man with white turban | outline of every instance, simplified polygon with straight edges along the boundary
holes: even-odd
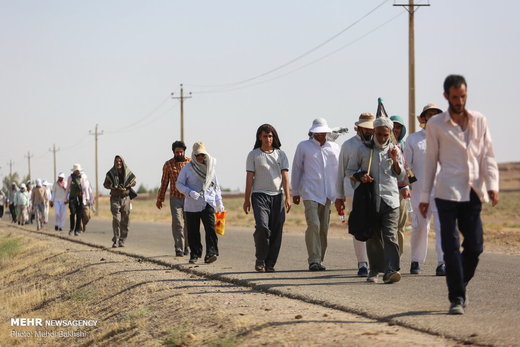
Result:
[[[371,282],[377,282],[379,273],[384,273],[383,279],[384,283],[391,283],[398,282],[401,278],[400,271],[400,261],[399,248],[397,240],[397,231],[400,205],[398,183],[403,182],[405,178],[405,173],[402,156],[397,148],[391,141],[391,135],[393,128],[393,123],[388,117],[379,117],[374,122],[374,135],[371,146],[359,146],[353,154],[348,166],[348,173],[355,179],[351,182],[356,190],[360,183],[373,182],[373,195],[374,221],[372,235],[366,243],[369,262],[369,276],[367,280]]]

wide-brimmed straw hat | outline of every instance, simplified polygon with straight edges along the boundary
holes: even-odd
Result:
[[[79,163],[75,163],[74,165],[73,163],[73,168],[70,170],[73,171],[73,172],[77,170],[79,171],[82,171],[81,165]]]
[[[313,121],[311,128],[309,130],[310,133],[329,133],[333,131],[329,128],[327,121],[323,118],[318,118]]]
[[[427,110],[433,109],[439,111],[439,113],[444,111],[441,110],[441,109],[434,104],[432,103],[430,103],[425,106],[424,107],[422,113],[421,111],[420,117],[424,117]]]
[[[373,123],[375,119],[374,115],[368,112],[366,113],[361,113],[358,120],[355,124],[356,126],[369,129],[373,129],[374,128]]]

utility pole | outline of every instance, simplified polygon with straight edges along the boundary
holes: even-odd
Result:
[[[11,159],[9,162],[10,171],[9,169],[9,175],[11,179],[12,177],[12,167],[14,163]]]
[[[30,182],[31,178],[31,166],[30,162],[32,157],[34,157],[34,155],[31,155],[29,150],[26,156],[25,156],[28,160],[28,177]]]
[[[409,113],[408,128],[410,133],[414,133],[416,120],[415,113],[415,57],[414,50],[415,52],[414,43],[414,14],[418,7],[425,6],[430,6],[430,3],[424,4],[414,4],[414,0],[409,0],[408,4],[394,4],[394,6],[399,6],[403,7],[408,11],[409,15],[409,106]]]
[[[184,96],[183,89],[183,84],[180,84],[180,96],[178,97],[173,97],[174,93],[173,92],[171,93],[172,97],[172,99],[179,99],[180,101],[180,127],[181,141],[184,141],[184,106],[183,108],[184,99],[188,99],[191,98],[191,92],[189,92],[189,96]]]
[[[98,166],[98,137],[99,135],[103,135],[103,131],[99,132],[98,129],[98,123],[97,125],[96,123],[94,132],[90,131],[89,132],[90,135],[94,135],[95,137],[95,174],[96,186],[95,201],[95,205],[96,209],[95,211],[95,215],[98,215],[99,211],[99,193]]]
[[[54,177],[54,181],[52,182],[56,182],[57,181],[56,176],[56,152],[60,150],[58,147],[57,149],[55,144],[53,144],[53,148],[48,150],[52,152],[53,152],[53,165],[54,171],[53,169]]]

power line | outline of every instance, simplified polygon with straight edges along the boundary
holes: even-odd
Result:
[[[233,88],[223,89],[219,89],[204,91],[196,92],[199,94],[205,94],[220,93],[234,91],[248,88],[272,81],[286,76],[315,64],[349,47],[373,33],[395,20],[399,17],[405,13],[401,12],[381,24],[368,32],[340,47],[322,56],[303,65],[288,71],[280,75],[254,83],[243,86]]]
[[[155,113],[170,99],[170,96],[168,96],[160,102],[152,111],[148,112],[145,116],[130,124],[120,128],[108,130],[105,132],[108,134],[122,132],[130,128],[135,127],[135,126],[151,117]]]
[[[374,12],[389,0],[382,0],[384,1],[371,10],[360,18],[329,38],[319,44],[296,57],[272,69],[265,72],[249,78],[243,80],[221,84],[211,85],[191,85],[203,88],[228,88],[237,85],[244,84],[253,80],[263,77],[279,70],[301,59],[317,50],[335,39],[347,31],[367,17]]]

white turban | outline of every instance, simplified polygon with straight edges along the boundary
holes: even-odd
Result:
[[[385,117],[380,117],[376,119],[373,124],[374,128],[383,126],[388,128],[391,130],[393,130],[393,121],[389,119],[391,118]]]

